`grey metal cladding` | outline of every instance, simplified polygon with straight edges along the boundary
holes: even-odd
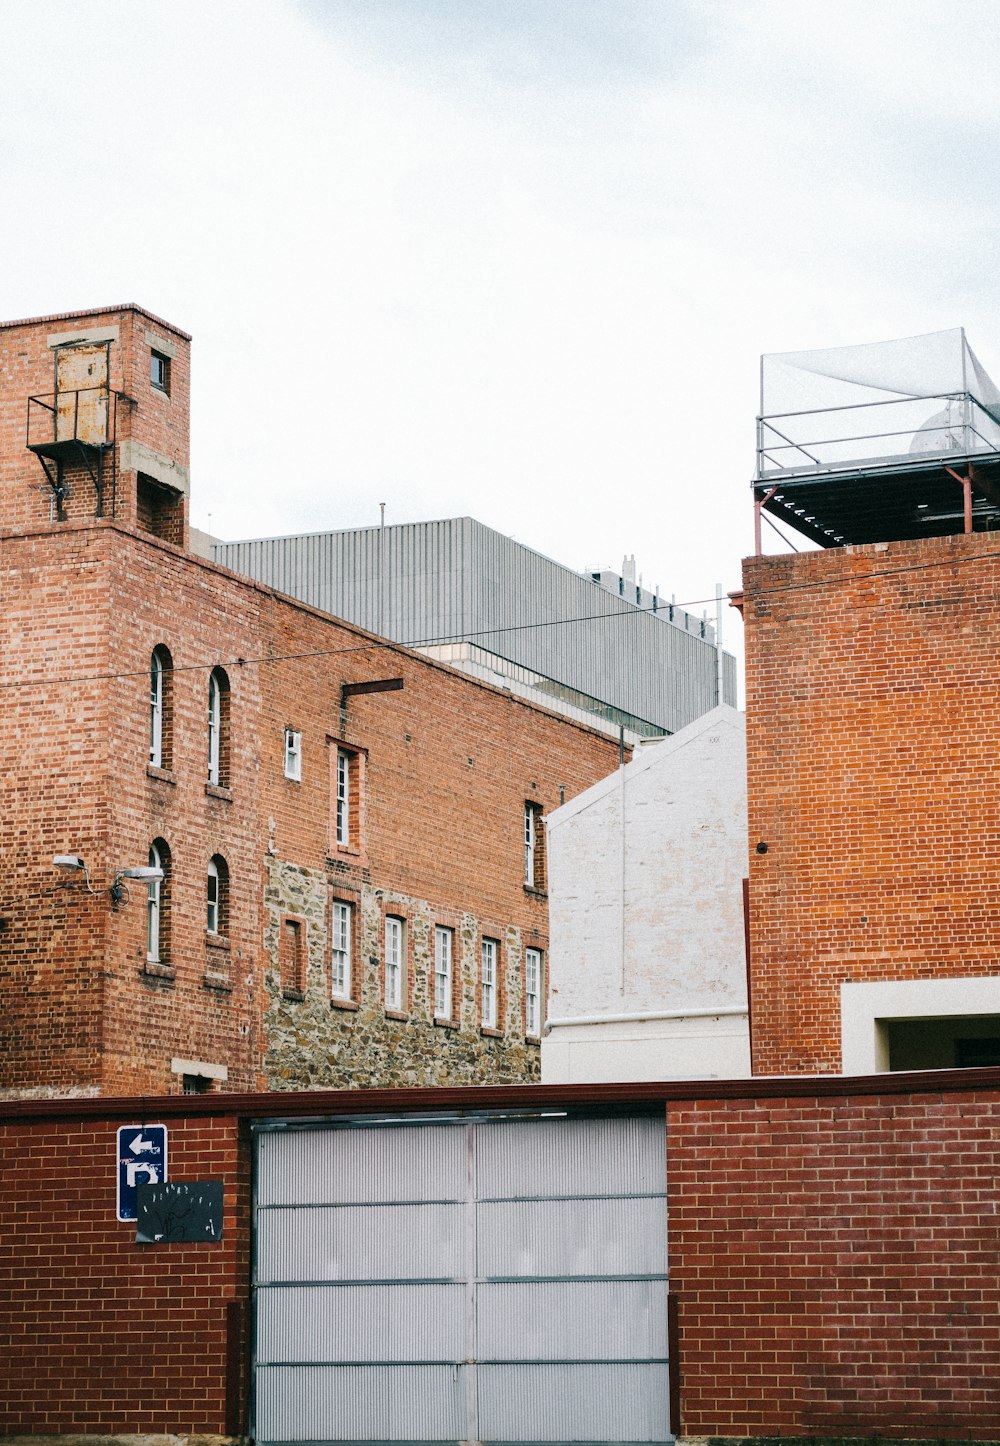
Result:
[[[258,1366],[256,1382],[256,1440],[320,1442],[330,1441],[330,1423],[336,1422],[337,1440],[374,1442],[461,1441],[467,1416],[465,1368],[450,1365],[390,1366]]]
[[[480,1131],[477,1154],[478,1195],[481,1200],[537,1197],[663,1194],[666,1188],[666,1162],[663,1119],[654,1116],[599,1120],[561,1118],[496,1122]]]
[[[480,1366],[478,1373],[479,1434],[482,1441],[662,1443],[669,1440],[666,1369],[661,1365],[615,1363],[610,1365],[575,1364]]]
[[[662,1195],[650,1198],[553,1200],[482,1202],[477,1205],[477,1274],[480,1278],[651,1275],[667,1274],[666,1203]]]
[[[409,1125],[350,1130],[267,1132],[261,1135],[257,1183],[258,1207],[282,1204],[335,1204],[464,1199],[465,1186],[464,1133],[453,1125]]]
[[[327,612],[399,642],[414,645],[463,639],[673,733],[717,703],[717,653],[713,643],[666,620],[667,603],[657,617],[608,592],[604,587],[471,518],[466,518],[218,544],[213,551],[216,561]],[[723,653],[723,701],[736,706],[735,659]]]
[[[455,1204],[394,1205],[368,1206],[320,1206],[261,1210],[257,1221],[258,1279],[261,1285],[276,1281],[311,1281],[439,1279],[459,1279],[464,1269],[464,1206]]]
[[[463,1284],[442,1285],[377,1286],[369,1284],[331,1290],[306,1287],[274,1287],[258,1294],[257,1340],[266,1345],[267,1355],[258,1353],[258,1364],[322,1364],[431,1362],[453,1364],[463,1359]]]
[[[607,1280],[601,1281],[482,1283],[477,1289],[477,1357],[482,1364],[507,1361],[620,1361],[667,1360],[667,1333],[663,1282],[644,1280]]]

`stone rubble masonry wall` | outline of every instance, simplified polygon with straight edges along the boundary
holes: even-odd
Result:
[[[344,1081],[347,1064],[364,1080],[530,1079],[537,1075],[537,1044],[525,1042],[520,993],[525,943],[547,950],[547,899],[523,884],[523,816],[528,799],[548,810],[614,769],[618,750],[612,741],[418,655],[393,647],[160,541],[110,522],[71,522],[0,536],[2,681],[17,684],[0,693],[0,762],[6,806],[0,816],[1,918],[0,1090],[20,1094],[88,1089],[107,1094],[163,1094],[181,1089],[173,1058],[226,1067],[230,1090]],[[329,1007],[329,905],[306,929],[313,961],[308,998],[300,1004],[272,998],[274,922],[263,893],[273,862],[364,897],[365,983],[360,1009],[350,1021]],[[412,919],[414,983],[425,989],[428,932],[434,921],[456,928],[464,991],[460,1030],[428,1024],[426,996],[414,995],[412,1021],[386,1021],[378,1003],[381,938],[375,912],[385,897],[403,902]],[[154,838],[170,849],[170,959],[157,967],[146,962],[146,888],[131,884],[129,906],[117,912],[54,871],[53,854],[79,852],[97,888],[107,888],[115,867],[145,864]],[[508,1028],[500,1039],[480,1035],[472,996],[478,925],[506,943]],[[331,839],[331,763],[338,739],[367,760],[359,846],[339,851]],[[148,768],[149,658],[158,644],[169,648],[173,664],[172,768]],[[216,664],[225,667],[230,684],[230,787],[206,787],[208,674]],[[205,934],[208,860],[218,853],[230,869],[230,933],[221,942]],[[401,691],[350,698],[341,716],[341,684],[402,676]],[[283,777],[284,727],[302,733],[302,783]]]
[[[685,1437],[770,1441],[877,1440],[996,1442],[1000,1409],[1000,1278],[996,1269],[1000,1070],[947,1074],[933,1090],[915,1076],[840,1087],[838,1080],[798,1081],[794,1097],[776,1083],[698,1084],[635,1087],[648,1105],[666,1110],[670,1289],[678,1306],[681,1431]],[[159,1114],[147,1102],[65,1102],[0,1106],[0,1216],[11,1234],[0,1260],[0,1433],[47,1443],[65,1435],[236,1434],[246,1431],[250,1200],[248,1123],[253,1119],[479,1108],[538,1103],[541,1108],[599,1107],[599,1088],[468,1092],[407,1100],[406,1092],[164,1101]],[[222,1240],[198,1245],[137,1246],[133,1228],[114,1219],[115,1130],[145,1120],[167,1123],[171,1179],[224,1181],[226,1214]],[[610,1087],[617,1108],[629,1108],[624,1089]]]
[[[506,971],[500,998],[506,1006],[499,1031],[482,1032],[479,977],[481,936],[496,937],[495,925],[483,928],[475,915],[466,911],[456,919],[421,899],[364,884],[359,896],[361,938],[354,959],[362,974],[352,1009],[331,1001],[330,915],[332,899],[327,875],[269,859],[265,933],[268,1053],[265,1068],[271,1089],[395,1086],[480,1082],[527,1082],[539,1079],[539,1042],[525,1039],[523,945],[520,931],[514,926],[501,933],[500,968]],[[383,937],[385,913],[404,917],[411,932],[409,1005],[404,1020],[387,1016],[384,1001]],[[438,922],[453,928],[454,995],[459,1004],[457,1027],[442,1027],[433,1020],[434,927]],[[305,999],[300,1001],[283,993],[279,961],[279,931],[284,915],[305,919],[308,939],[308,963]]]
[[[748,559],[744,565],[746,649],[753,1067],[760,1074],[837,1071],[840,1066],[840,983],[1000,975],[1000,760],[994,731],[1000,684],[1000,538],[987,533]]]

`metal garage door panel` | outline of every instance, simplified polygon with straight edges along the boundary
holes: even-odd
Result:
[[[564,1365],[480,1366],[478,1375],[479,1431],[482,1441],[509,1442],[665,1443],[669,1441],[666,1369],[662,1365]]]
[[[549,1119],[490,1123],[480,1130],[477,1151],[478,1195],[482,1199],[649,1194],[666,1190],[665,1133],[663,1119],[650,1117],[602,1120],[554,1118]]]
[[[258,1205],[441,1200],[462,1200],[465,1192],[465,1131],[453,1125],[417,1125],[302,1131],[271,1131],[261,1135],[256,1189]]]
[[[625,1199],[598,1199],[492,1202],[480,1204],[477,1209],[477,1272],[480,1277],[667,1274],[666,1207],[663,1197]]]
[[[258,1280],[262,1283],[276,1281],[402,1280],[407,1279],[459,1279],[464,1273],[465,1206],[432,1204],[360,1207],[348,1206],[266,1209],[258,1217]]]
[[[478,1358],[482,1361],[551,1361],[556,1360],[667,1361],[666,1284],[662,1281],[593,1281],[480,1284],[477,1294]]]
[[[258,1300],[257,1333],[261,1348],[257,1355],[262,1364],[298,1362],[312,1363],[419,1361],[453,1363],[463,1358],[463,1284],[410,1286],[274,1287],[260,1293]]]
[[[282,1442],[307,1441],[387,1442],[462,1441],[466,1416],[465,1367],[419,1366],[395,1366],[350,1366],[289,1368],[272,1366],[258,1367],[256,1438],[260,1441]]]

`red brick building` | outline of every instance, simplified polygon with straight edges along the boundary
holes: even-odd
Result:
[[[230,573],[187,551],[189,337],[136,306],[0,326],[0,765],[5,783],[0,828],[0,1089],[17,1094],[154,1094],[189,1090],[536,1078],[544,1007],[547,918],[541,814],[608,773],[619,760],[609,739]],[[152,884],[120,874],[141,866],[163,872]],[[85,867],[53,867],[54,856],[80,859]]]
[[[994,390],[958,331],[871,347],[764,359],[762,413],[773,393],[789,414],[762,418],[757,503],[824,547],[817,552],[751,557],[744,565],[749,826],[752,1048],[755,1073],[920,1069],[1000,1063],[1000,766],[993,725],[1000,688],[1000,436]],[[800,370],[805,396],[839,405],[814,412],[793,411]]]

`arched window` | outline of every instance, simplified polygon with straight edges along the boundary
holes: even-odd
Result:
[[[223,668],[214,668],[210,676],[208,703],[208,784],[218,786],[229,787],[229,680]]]
[[[170,886],[170,851],[164,840],[158,838],[149,846],[149,867],[163,870],[163,879],[149,882],[147,900],[147,963],[169,964]]]
[[[149,721],[149,762],[153,767],[171,768],[172,757],[172,659],[168,649],[162,645],[158,645],[151,654],[150,668]]]
[[[229,872],[227,863],[222,856],[216,855],[209,861],[207,879],[207,911],[206,924],[207,932],[216,935],[229,935]]]

